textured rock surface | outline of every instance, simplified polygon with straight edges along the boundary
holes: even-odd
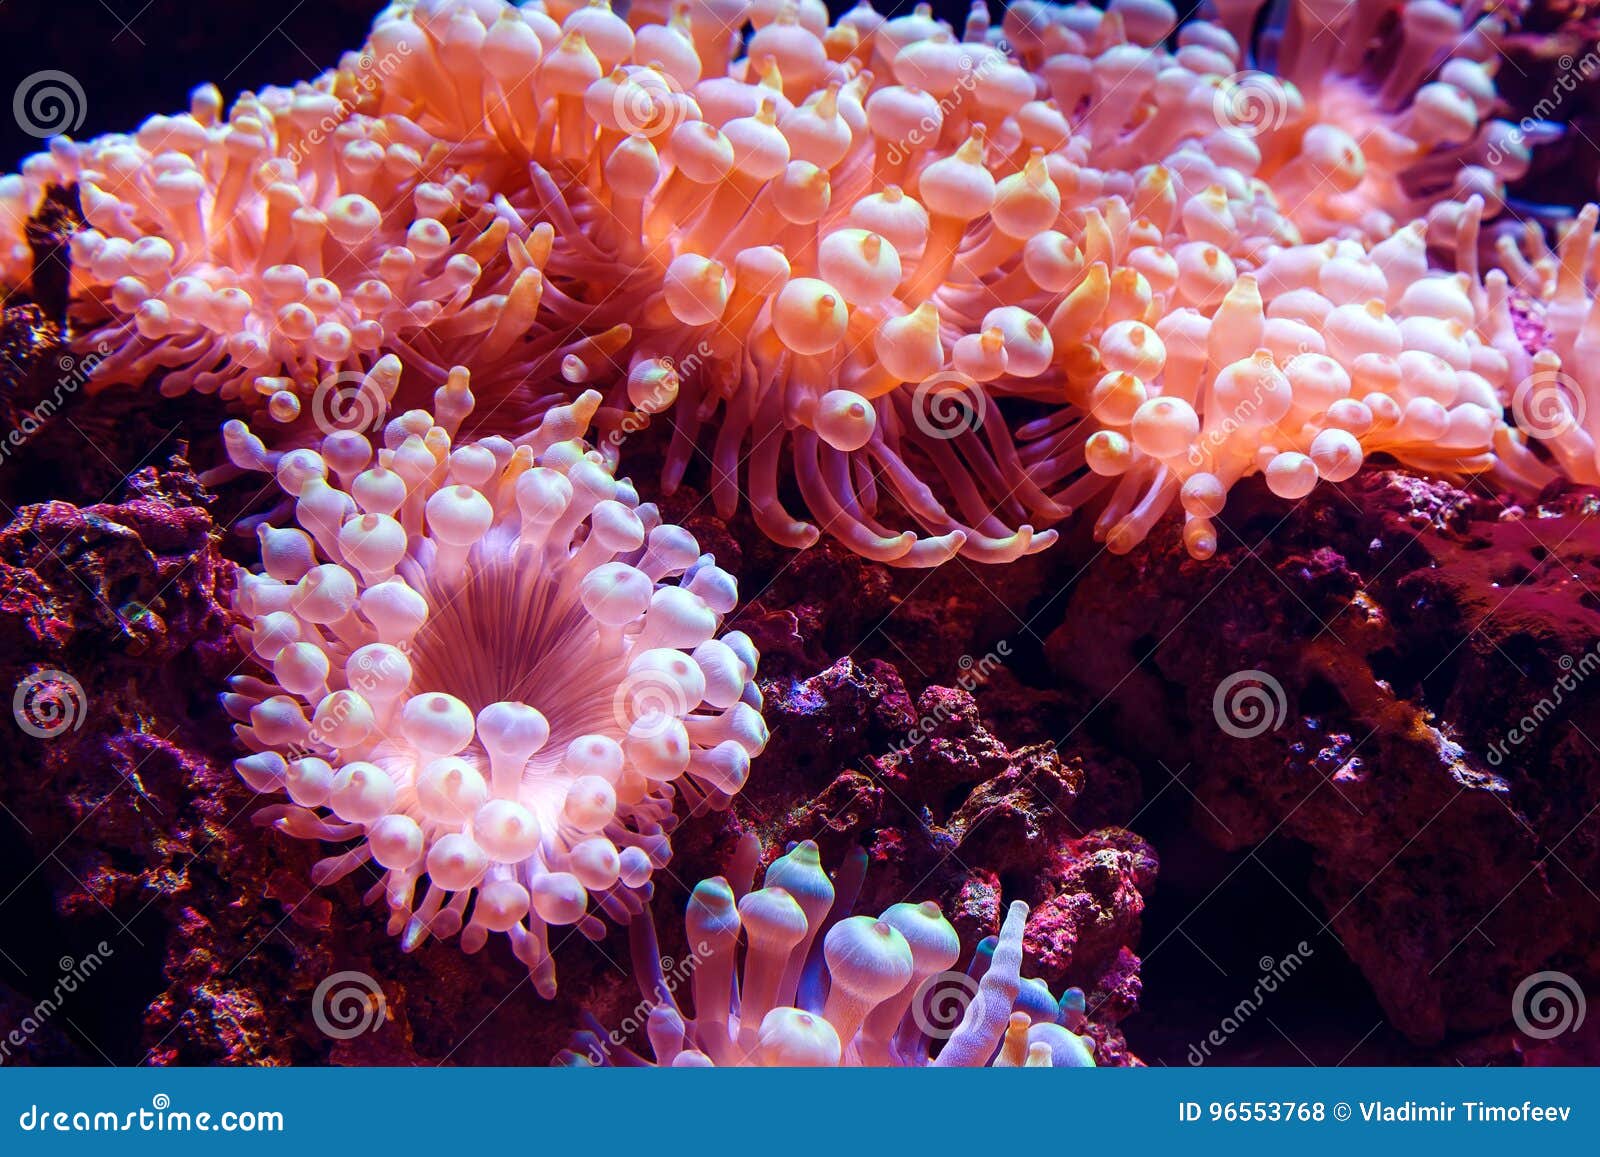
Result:
[[[1222,848],[1249,849],[1270,837],[1308,848],[1320,913],[1371,985],[1392,1023],[1417,1043],[1436,1044],[1450,1035],[1509,1032],[1513,990],[1530,972],[1556,967],[1592,983],[1600,966],[1600,899],[1593,890],[1600,867],[1600,680],[1600,530],[1589,494],[1567,492],[1532,510],[1507,512],[1488,498],[1402,475],[1375,473],[1288,509],[1257,491],[1228,511],[1239,540],[1208,564],[1189,561],[1168,535],[1133,557],[1100,560],[1077,587],[1047,650],[1062,679],[1103,703],[1094,729],[1132,757],[1171,765],[1195,799],[1191,822]],[[1219,686],[1242,670],[1263,675],[1217,700]],[[1236,696],[1257,689],[1256,716]]]
[[[1144,896],[1155,884],[1156,854],[1142,840],[1116,827],[1095,827],[1097,819],[1137,790],[1125,768],[1066,758],[1045,744],[1010,749],[986,727],[973,694],[963,688],[929,687],[913,705],[893,664],[844,660],[808,680],[770,680],[767,716],[775,732],[768,775],[745,791],[740,810],[752,813],[757,830],[773,844],[816,838],[827,862],[839,863],[850,847],[866,846],[870,863],[857,911],[878,911],[901,899],[938,900],[968,945],[997,930],[1004,901],[1025,899],[1033,910],[1025,943],[1029,972],[1060,988],[1084,988],[1103,1060],[1124,1058],[1127,1048],[1114,1028],[1138,1001],[1137,961],[1130,950],[1138,944]],[[819,771],[833,776],[818,790],[796,791],[791,776],[820,781]]]

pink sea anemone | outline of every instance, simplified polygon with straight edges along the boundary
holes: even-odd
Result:
[[[240,573],[233,606],[245,621],[239,639],[265,674],[238,678],[224,701],[250,754],[237,762],[240,775],[258,792],[284,792],[290,801],[258,813],[285,833],[354,846],[317,864],[319,885],[362,870],[378,876],[368,898],[384,896],[405,949],[461,931],[463,949],[476,952],[493,932],[506,933],[544,996],[556,988],[548,929],[573,925],[592,938],[603,933],[599,912],[623,922],[639,912],[653,873],[667,863],[678,795],[695,808],[724,806],[741,788],[767,737],[755,682],[757,654],[747,635],[717,631],[737,599],[736,584],[681,528],[668,524],[581,441],[600,399],[592,392],[551,411],[517,444],[497,437],[454,442],[471,397],[441,389],[435,415],[411,410],[388,423],[380,446],[349,430],[329,435],[317,450],[270,453],[241,424],[230,430],[230,449],[241,467],[271,470],[293,505],[293,523],[261,526],[262,570]]]
[[[114,351],[96,368],[96,387],[159,378],[164,393],[213,392],[291,425],[311,406],[309,433],[351,424],[342,382],[364,375],[384,355],[398,355],[419,381],[442,384],[454,348],[469,339],[484,376],[524,336],[538,309],[551,228],[531,225],[443,160],[441,144],[401,116],[375,118],[353,111],[337,96],[339,73],[313,85],[245,94],[222,120],[216,90],[201,89],[188,115],[152,118],[135,135],[105,137],[79,145],[59,141],[51,154],[58,181],[75,183],[90,227],[72,238],[75,325],[88,343]],[[529,378],[554,373],[565,352],[552,347],[522,365]]]
[[[1180,21],[1167,0],[1011,5],[998,28],[979,5],[959,33],[924,9],[886,20],[864,3],[831,25],[818,2],[639,4],[624,19],[603,3],[406,0],[379,14],[366,47],[311,84],[242,97],[224,120],[216,90],[202,89],[189,113],[81,146],[59,140],[0,192],[24,205],[47,180],[77,184],[92,228],[74,241],[78,328],[113,353],[96,372],[106,382],[163,372],[164,389],[219,389],[287,424],[265,440],[286,447],[417,404],[465,364],[479,395],[472,430],[514,436],[546,409],[594,387],[602,451],[614,460],[651,418],[672,423],[662,484],[670,493],[698,462],[725,518],[745,502],[774,541],[804,548],[826,531],[865,556],[898,566],[1009,561],[1049,546],[1057,523],[1116,484],[1097,529],[1114,550],[1131,548],[1181,496],[1193,553],[1215,550],[1213,519],[1235,480],[1260,470],[1288,498],[1380,451],[1426,470],[1477,472],[1503,430],[1497,348],[1480,325],[1484,303],[1429,270],[1421,240],[1454,247],[1496,209],[1527,153],[1492,117],[1500,15],[1432,0],[1292,4],[1285,27],[1255,38],[1256,0],[1219,3],[1217,19]],[[1277,390],[1317,365],[1318,384]],[[1267,404],[1234,410],[1266,383]]]
[[[728,875],[695,886],[685,917],[690,956],[667,975],[656,947],[655,930],[647,916],[630,924],[636,977],[646,1000],[640,1011],[656,1064],[672,1066],[740,1065],[827,1067],[844,1065],[1029,1066],[1094,1067],[1092,1044],[1065,1027],[1071,1003],[1057,1001],[1042,982],[1021,977],[1027,906],[1017,901],[1008,908],[997,940],[981,945],[968,972],[952,971],[962,955],[958,935],[934,902],[894,904],[877,918],[848,914],[865,867],[864,857],[853,860],[836,884],[822,868],[816,844],[802,841],[767,867],[760,890],[749,890],[760,847],[751,837],[743,841]],[[594,1022],[561,1059],[573,1064],[639,1064],[643,1061]],[[685,979],[693,992],[692,1015],[674,990]]]
[[[1490,217],[1502,210],[1506,182],[1526,175],[1533,138],[1493,115],[1500,105],[1494,82],[1510,10],[1506,6],[1426,0],[1337,0],[1333,3],[1294,2],[1283,21],[1270,21],[1259,38],[1253,36],[1261,0],[1217,0],[1210,6],[1238,44],[1256,49],[1240,56],[1241,66],[1254,61],[1263,71],[1244,71],[1224,81],[1214,110],[1249,131],[1262,157],[1255,175],[1268,182],[1307,242],[1349,236],[1377,243],[1438,206],[1480,196]]]
[[[1511,425],[1498,431],[1496,467],[1498,481],[1525,495],[1535,495],[1559,475],[1584,485],[1600,485],[1600,315],[1600,247],[1595,236],[1600,207],[1592,203],[1584,207],[1551,250],[1538,228],[1524,229],[1519,237],[1503,233],[1494,249],[1500,266],[1485,273],[1479,292],[1481,327],[1508,364],[1502,389]],[[1477,282],[1476,248],[1470,241],[1458,250],[1458,264]]]
[[[1420,221],[1369,251],[1350,241],[1281,248],[1250,274],[1217,274],[1226,257],[1218,249],[1203,251],[1192,277],[1218,298],[1214,306],[1172,309],[1152,325],[1128,318],[1103,327],[1097,339],[1101,373],[1086,394],[1094,432],[1083,438],[1083,424],[1041,425],[1029,460],[1048,464],[1061,455],[1081,456],[1095,475],[1119,480],[1095,529],[1119,553],[1140,542],[1175,501],[1185,512],[1184,540],[1191,554],[1208,558],[1218,547],[1214,521],[1236,481],[1260,471],[1274,493],[1289,500],[1305,496],[1319,480],[1344,481],[1377,452],[1425,471],[1463,476],[1492,468],[1509,365],[1505,353],[1478,333],[1480,296],[1469,276],[1429,272]]]

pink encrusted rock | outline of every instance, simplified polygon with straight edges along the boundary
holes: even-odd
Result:
[[[242,914],[238,898],[257,892],[268,860],[246,840],[253,834],[240,816],[249,794],[235,789],[223,758],[232,740],[215,710],[215,685],[235,663],[218,589],[223,567],[205,497],[180,458],[163,470],[145,469],[129,479],[120,500],[79,507],[60,501],[22,508],[0,534],[0,687],[34,684],[56,699],[32,721],[44,736],[20,735],[3,746],[0,791],[24,854],[40,866],[24,883],[54,911],[50,923],[36,934],[53,959],[68,947],[104,938],[111,952],[97,984],[117,985],[117,1000],[79,1009],[70,1038],[83,1061],[160,1059],[287,1059],[264,1032],[248,1042],[223,1038],[213,1021],[191,1018],[188,1033],[161,1011],[187,1009],[207,975],[222,992],[247,992],[258,983],[284,984],[276,969],[268,983],[248,961],[236,970],[254,909]],[[127,1035],[125,1017],[137,1019],[141,998],[148,1002],[143,1038]],[[164,973],[174,987],[163,995],[152,981]]]
[[[840,863],[850,848],[865,845],[870,859],[857,912],[874,912],[903,899],[939,901],[969,948],[997,929],[1006,903],[1021,898],[1033,908],[1025,941],[1029,971],[1055,988],[1084,988],[1096,1034],[1115,1057],[1130,1063],[1115,1024],[1134,1009],[1137,946],[1145,895],[1155,884],[1156,856],[1144,841],[1120,828],[1096,827],[1097,814],[1126,793],[1130,770],[1094,751],[1066,757],[1044,743],[1011,749],[987,728],[974,695],[959,688],[931,686],[912,705],[895,665],[876,659],[859,664],[846,658],[807,680],[767,680],[763,687],[774,736],[766,775],[753,781],[734,811],[774,849],[808,837],[820,843],[825,861]]]

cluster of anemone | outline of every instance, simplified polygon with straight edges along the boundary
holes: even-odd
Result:
[[[542,995],[555,991],[549,929],[573,926],[592,938],[604,934],[601,913],[625,922],[649,899],[651,874],[667,863],[679,796],[693,809],[724,807],[741,788],[766,740],[752,641],[741,632],[717,633],[737,597],[735,581],[682,528],[669,524],[581,440],[600,398],[592,393],[551,411],[522,439],[453,440],[471,397],[441,389],[435,413],[408,411],[387,424],[377,445],[356,431],[333,432],[315,449],[272,453],[240,423],[229,431],[230,451],[240,467],[273,471],[293,521],[260,524],[262,570],[239,575],[234,602],[243,646],[265,673],[237,678],[224,701],[250,754],[237,767],[251,788],[289,797],[257,814],[291,836],[351,845],[315,866],[319,885],[361,870],[376,877],[369,899],[384,898],[404,948],[460,933],[464,950],[477,951],[492,933],[506,933]]]
[[[1537,228],[1523,231],[1520,239],[1503,233],[1496,244],[1500,265],[1483,276],[1480,294],[1482,327],[1509,364],[1505,392],[1513,427],[1500,431],[1495,465],[1497,476],[1507,487],[1534,494],[1559,476],[1585,485],[1600,485],[1600,305],[1600,261],[1595,234],[1600,207],[1590,203],[1582,210],[1552,251]],[[1462,250],[1458,261],[1475,270],[1472,251]]]
[[[1011,903],[998,934],[980,945],[966,971],[953,971],[962,954],[959,936],[934,902],[897,903],[877,917],[850,914],[866,863],[859,852],[834,883],[823,868],[816,844],[802,841],[767,866],[760,889],[750,890],[760,845],[746,837],[728,874],[700,882],[691,893],[684,919],[689,955],[667,975],[648,916],[630,925],[636,978],[644,997],[642,1017],[654,1064],[665,1066],[979,1066],[1094,1067],[1092,1042],[1069,1029],[1081,992],[1058,1001],[1043,982],[1021,976],[1027,905]],[[561,1059],[567,1063],[635,1065],[649,1063],[592,1019]],[[676,983],[685,972],[693,1002],[680,1002]]]
[[[374,117],[348,110],[331,79],[318,84],[244,95],[222,119],[220,96],[210,85],[197,91],[187,115],[152,117],[135,133],[53,145],[53,180],[76,185],[87,226],[71,239],[75,323],[87,342],[112,352],[95,372],[96,385],[139,384],[159,376],[163,393],[211,392],[295,429],[350,423],[347,392],[316,387],[361,376],[385,356],[399,356],[417,379],[442,383],[459,344],[469,341],[484,378],[513,346],[522,346],[522,376],[531,382],[554,374],[570,351],[528,343],[525,334],[540,305],[551,227],[531,226],[491,193],[445,161],[441,144],[401,116]]]
[[[1349,236],[1376,243],[1443,204],[1459,204],[1478,195],[1492,217],[1503,207],[1507,184],[1526,175],[1536,137],[1493,115],[1500,107],[1494,81],[1507,28],[1501,6],[1433,0],[1294,0],[1280,26],[1272,25],[1258,38],[1252,36],[1263,0],[1214,0],[1211,6],[1236,44],[1256,47],[1239,61],[1254,68],[1224,82],[1217,107],[1252,135],[1261,159],[1253,175],[1269,183],[1306,240]]]
[[[111,354],[96,372],[101,383],[159,376],[165,390],[214,389],[266,413],[271,445],[303,445],[320,428],[366,421],[346,387],[399,360],[373,398],[380,413],[413,405],[465,363],[481,396],[472,429],[512,437],[545,410],[592,388],[603,398],[594,421],[613,457],[644,414],[671,421],[662,486],[670,493],[702,454],[713,500],[725,517],[747,500],[758,525],[778,543],[804,548],[825,531],[867,557],[909,567],[957,556],[1001,563],[1049,546],[1058,523],[1121,478],[1097,527],[1114,549],[1131,547],[1182,490],[1195,554],[1214,549],[1209,520],[1235,479],[1259,470],[1289,495],[1376,452],[1449,473],[1483,468],[1482,409],[1505,442],[1503,405],[1471,380],[1412,421],[1381,402],[1368,427],[1351,410],[1381,395],[1405,410],[1416,392],[1387,374],[1362,376],[1350,359],[1432,351],[1391,333],[1462,322],[1486,335],[1411,251],[1418,218],[1442,246],[1496,211],[1527,160],[1528,136],[1493,118],[1502,14],[1430,0],[1293,3],[1257,36],[1260,0],[1218,2],[1213,19],[1180,20],[1167,0],[1013,4],[996,27],[980,4],[959,32],[922,9],[888,20],[863,3],[832,24],[818,0],[633,4],[625,19],[603,3],[406,0],[379,14],[367,44],[313,83],[243,95],[225,115],[215,89],[200,89],[187,115],[154,118],[132,136],[53,144],[0,187],[0,209],[11,232],[48,183],[76,184],[89,226],[73,240],[77,329]],[[1253,275],[1273,338],[1286,318],[1316,329],[1327,312],[1296,293],[1386,312],[1328,351],[1352,382],[1333,413],[1307,412],[1338,387],[1319,382],[1272,419],[1264,452],[1242,457],[1215,437],[1243,360],[1291,378],[1283,345],[1250,343],[1251,322],[1216,321],[1231,283]],[[1185,342],[1214,329],[1211,365],[1180,349],[1172,379],[1123,347],[1130,324]],[[1332,251],[1358,287],[1385,281],[1361,303],[1304,283],[1303,269]],[[1150,420],[1132,428],[1134,387],[1102,407],[1093,399],[1108,374],[1139,376]]]
[[[1465,274],[1429,273],[1420,222],[1368,250],[1351,240],[1279,249],[1253,273],[1237,274],[1218,249],[1202,254],[1206,279],[1186,291],[1194,301],[1219,298],[1213,308],[1175,308],[1153,323],[1125,317],[1099,330],[1097,378],[1075,383],[1093,419],[1093,433],[1082,439],[1082,423],[1047,430],[1029,450],[1040,455],[1080,454],[1094,474],[1118,481],[1096,527],[1110,549],[1124,552],[1141,540],[1176,501],[1185,513],[1184,542],[1195,557],[1209,557],[1217,548],[1216,518],[1238,479],[1259,472],[1274,495],[1301,499],[1321,480],[1339,482],[1353,476],[1369,455],[1382,453],[1420,470],[1462,476],[1491,469],[1502,415],[1501,390],[1512,372],[1507,356],[1479,335],[1472,282]]]

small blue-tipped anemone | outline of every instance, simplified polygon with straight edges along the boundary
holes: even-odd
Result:
[[[823,870],[816,844],[805,840],[768,866],[761,889],[750,890],[760,845],[748,836],[739,847],[730,876],[703,881],[693,890],[686,913],[688,956],[677,962],[662,959],[648,911],[630,924],[632,959],[644,998],[621,1030],[612,1033],[591,1016],[558,1061],[575,1065],[643,1065],[652,1063],[626,1045],[634,1030],[642,1026],[654,1064],[680,1066],[1033,1066],[1094,1067],[1092,1042],[1071,1030],[1082,1025],[1082,994],[1073,990],[1058,1000],[1042,981],[1021,976],[1027,904],[1011,903],[999,934],[979,944],[966,971],[953,970],[962,954],[958,934],[934,902],[894,904],[877,918],[849,914],[865,871],[866,855],[854,853],[833,880]],[[680,1002],[685,985],[693,1003]]]

